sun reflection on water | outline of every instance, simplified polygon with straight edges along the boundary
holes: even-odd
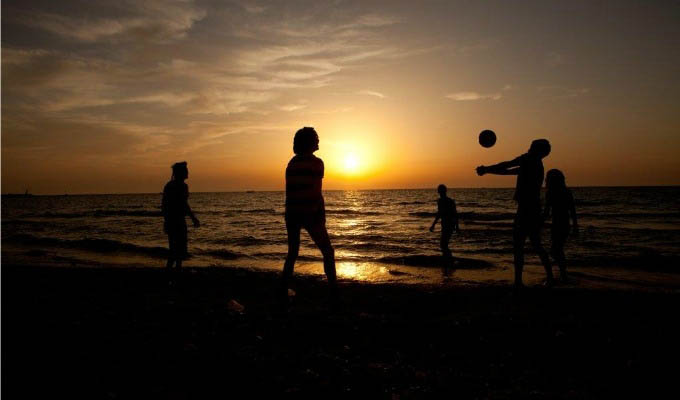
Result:
[[[363,267],[357,263],[353,262],[340,262],[336,267],[337,273],[340,277],[359,280],[366,280],[367,278],[365,268],[361,268]]]

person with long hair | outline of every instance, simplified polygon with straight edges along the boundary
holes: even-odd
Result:
[[[578,234],[578,224],[573,195],[571,191],[566,185],[566,180],[564,174],[559,169],[550,169],[546,175],[546,202],[544,210],[544,218],[549,218],[552,214],[551,235],[551,254],[558,266],[560,271],[560,281],[567,282],[568,278],[564,251],[564,247],[571,230],[575,236]],[[570,228],[570,217],[573,223]]]
[[[288,284],[293,274],[294,266],[299,253],[301,228],[305,229],[321,252],[323,256],[324,270],[330,286],[331,301],[334,305],[337,301],[337,283],[334,250],[332,246],[326,226],[325,206],[322,191],[322,180],[324,176],[324,162],[312,154],[319,149],[319,140],[317,132],[312,127],[304,127],[295,133],[293,149],[295,155],[288,163],[285,174],[286,181],[285,218],[288,240],[288,253],[284,264],[282,278],[283,294],[287,297]]]

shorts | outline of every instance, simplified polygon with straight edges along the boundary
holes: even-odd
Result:
[[[293,226],[298,225],[302,228],[304,228],[309,231],[309,228],[313,227],[317,227],[321,225],[325,226],[326,221],[325,208],[320,206],[319,209],[314,213],[302,213],[286,212],[285,217],[286,225],[289,225]]]
[[[285,219],[288,237],[289,248],[298,248],[300,241],[300,233],[303,228],[308,232],[311,238],[318,247],[323,251],[330,249],[332,250],[330,239],[327,231],[326,224],[325,211],[323,207],[314,214],[286,213]]]
[[[518,235],[526,237],[539,234],[543,224],[543,219],[541,213],[540,207],[536,209],[526,210],[518,209],[513,225],[513,230],[516,236]]]

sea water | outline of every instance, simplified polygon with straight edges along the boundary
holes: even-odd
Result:
[[[18,256],[25,262],[65,262],[75,265],[163,266],[167,250],[167,237],[163,232],[163,219],[160,212],[161,194],[136,194],[2,197],[2,250],[4,262]],[[438,195],[434,189],[403,190],[324,191],[327,222],[341,277],[378,281],[431,279],[440,274],[439,226],[434,234],[428,231],[435,215]],[[673,274],[680,271],[680,187],[573,187],[581,235],[570,237],[565,250],[570,268],[631,270],[639,274],[660,272]],[[193,229],[189,220],[189,258],[185,266],[281,268],[288,251],[284,215],[285,192],[259,192],[191,193],[189,201],[202,226]],[[460,219],[460,231],[452,237],[450,245],[460,271],[476,271],[477,276],[485,276],[486,271],[507,271],[512,265],[512,225],[516,204],[513,200],[513,189],[452,189],[448,195],[455,199]],[[297,270],[304,273],[322,273],[321,255],[304,231]],[[549,220],[543,228],[543,244],[550,248]],[[527,265],[539,265],[527,242]]]

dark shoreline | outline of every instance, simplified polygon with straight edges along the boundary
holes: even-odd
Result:
[[[676,291],[650,293],[641,291],[568,288],[546,289],[533,286],[516,295],[510,287],[483,285],[381,285],[342,281],[343,311],[331,314],[326,304],[326,281],[313,276],[297,276],[294,285],[297,294],[288,314],[280,311],[273,296],[279,280],[276,273],[228,268],[188,269],[176,287],[168,287],[164,270],[148,268],[60,268],[2,265],[3,378],[1,391],[10,398],[193,398],[214,398],[270,396],[294,398],[327,397],[394,399],[441,397],[484,398],[593,398],[661,394],[673,387],[677,366],[680,332],[677,322],[680,294]],[[228,304],[233,298],[245,307],[243,314],[229,310]]]

